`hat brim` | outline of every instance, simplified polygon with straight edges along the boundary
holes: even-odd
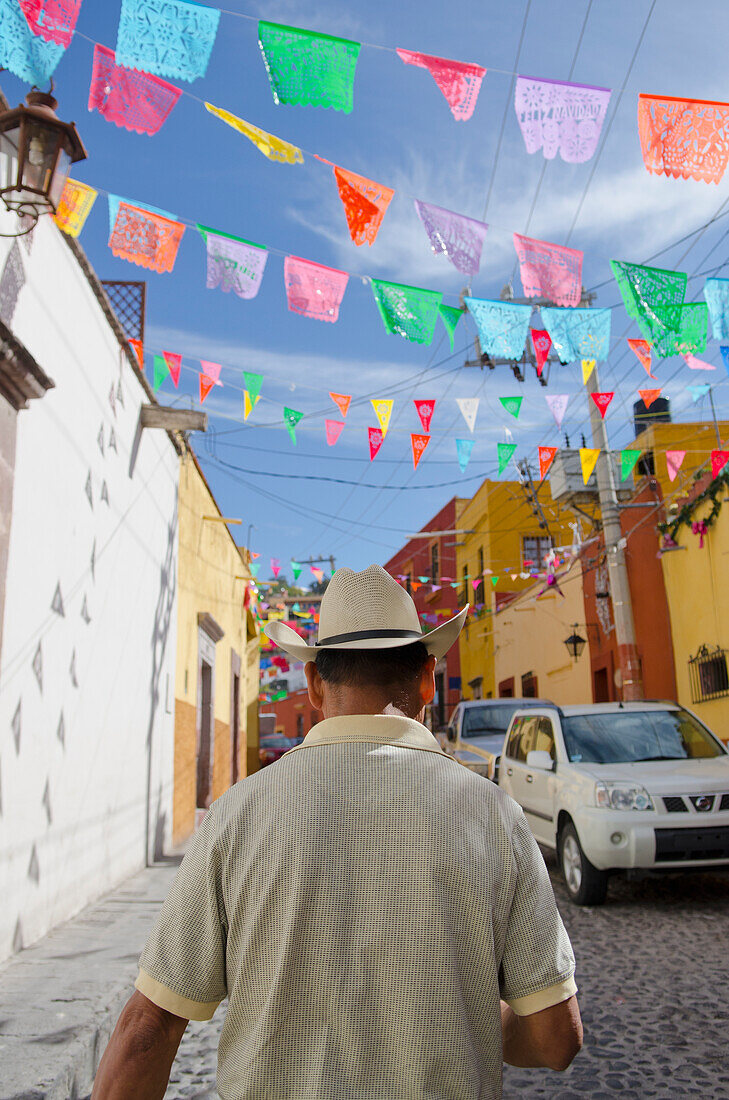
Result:
[[[336,650],[354,650],[389,649],[408,645],[418,640],[422,641],[429,653],[439,659],[448,651],[458,638],[469,610],[468,605],[454,617],[418,639],[408,638],[384,638],[360,639],[329,646],[308,645],[295,630],[280,621],[269,622],[264,627],[264,633],[279,648],[297,660],[305,662],[314,661],[319,651]]]

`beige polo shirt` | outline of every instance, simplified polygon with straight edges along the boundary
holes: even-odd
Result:
[[[217,1085],[222,1100],[490,1100],[501,1096],[502,1049],[499,999],[504,998],[518,1014],[528,1014],[561,1002],[575,993],[573,953],[556,906],[546,868],[520,808],[500,789],[445,755],[426,727],[402,716],[372,715],[325,719],[277,762],[238,783],[212,805],[184,859],[143,952],[136,987],[156,1004],[185,1019],[209,1019],[226,996],[228,1004],[219,1047]]]

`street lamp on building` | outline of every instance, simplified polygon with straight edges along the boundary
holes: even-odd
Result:
[[[572,633],[564,642],[571,657],[576,661],[581,655],[586,644],[586,639],[582,638],[577,632],[578,623],[572,624]]]
[[[27,94],[25,103],[14,109],[0,113],[0,194],[6,209],[18,215],[18,232],[0,234],[4,236],[20,236],[31,231],[42,213],[56,212],[68,175],[70,164],[87,158],[86,151],[74,124],[64,122],[56,116],[57,101],[52,95],[34,88]]]

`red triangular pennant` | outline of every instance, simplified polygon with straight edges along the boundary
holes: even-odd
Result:
[[[541,377],[542,371],[552,345],[551,337],[546,330],[536,330],[532,329],[531,334],[536,360],[536,367],[539,378]]]
[[[178,387],[180,377],[182,358],[181,354],[163,351],[162,355],[167,365],[171,377],[176,388]]]
[[[142,340],[131,338],[127,340],[134,352],[141,369],[143,369],[143,347]]]
[[[719,450],[713,450],[711,453],[712,475],[715,479],[729,461],[729,451]]]
[[[557,452],[558,448],[553,446],[539,446],[538,450],[540,473],[540,479],[543,481],[547,473]]]
[[[640,390],[638,391],[639,395],[643,401],[647,410],[656,399],[660,397],[662,391],[660,389]]]
[[[343,418],[346,418],[351,400],[351,395],[343,395],[338,393],[330,392],[329,395],[338,407]]]
[[[352,240],[357,245],[374,243],[385,213],[394,193],[393,189],[334,165],[334,172]]]
[[[423,426],[424,432],[429,433],[431,421],[436,404],[435,400],[413,400],[420,419]]]
[[[417,469],[418,464],[430,441],[430,435],[422,434],[411,434],[411,442],[412,448],[414,469]]]
[[[368,427],[368,435],[370,454],[370,460],[373,460],[381,447],[384,437],[382,431],[378,428]]]
[[[650,378],[655,378],[651,370],[651,345],[647,340],[628,338],[628,344],[635,354],[643,366]]]
[[[614,391],[612,392],[601,392],[591,393],[591,396],[600,413],[602,419],[604,419],[606,411],[614,396]]]
[[[200,403],[203,403],[210,391],[215,385],[215,380],[200,372],[199,379],[200,399]]]

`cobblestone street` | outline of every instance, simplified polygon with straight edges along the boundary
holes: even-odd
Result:
[[[577,909],[568,902],[554,863],[547,857],[562,915],[574,945],[585,1036],[584,1048],[566,1075],[540,1070],[505,1069],[504,1094],[506,1100],[522,1097],[567,1100],[577,1097],[603,1098],[619,1095],[627,1100],[667,1100],[695,1096],[710,1100],[729,1097],[729,1055],[727,1051],[729,968],[729,873],[667,876],[638,882],[613,879],[605,907]],[[173,1069],[166,1100],[213,1100],[217,1041],[223,1014],[212,1024],[190,1023]]]

